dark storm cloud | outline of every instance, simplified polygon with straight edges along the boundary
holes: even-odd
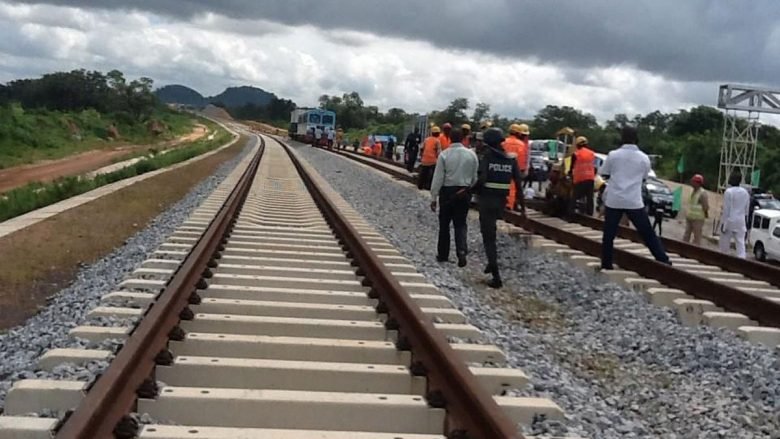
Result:
[[[585,68],[627,64],[674,79],[689,81],[734,81],[778,84],[775,72],[780,71],[780,30],[775,34],[775,23],[780,15],[780,2],[773,0],[732,1],[724,0],[590,0],[586,1],[566,0],[424,0],[331,0],[314,2],[306,0],[240,0],[228,1],[196,0],[187,1],[165,0],[23,0],[22,3],[42,3],[89,8],[122,9],[132,8],[189,20],[205,12],[212,12],[232,18],[267,20],[290,25],[308,24],[327,30],[344,29],[430,42],[439,47],[479,50],[509,57],[532,59],[572,68]]]

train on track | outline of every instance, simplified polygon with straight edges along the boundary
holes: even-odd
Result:
[[[310,108],[302,108],[291,111],[289,134],[290,138],[299,141],[306,143],[311,143],[314,138],[316,130],[320,130],[324,133],[330,130],[335,131],[336,127],[336,115],[334,111]]]

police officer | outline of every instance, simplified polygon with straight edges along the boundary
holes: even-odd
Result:
[[[512,181],[519,186],[523,177],[520,171],[515,158],[507,156],[501,145],[504,140],[504,132],[499,128],[490,128],[484,132],[483,138],[486,148],[479,165],[479,175],[476,189],[479,191],[478,207],[480,215],[480,227],[488,263],[484,271],[487,274],[492,274],[492,278],[487,284],[492,288],[499,288],[503,285],[500,277],[497,260],[496,231],[496,221],[502,218],[506,201]],[[518,199],[521,209],[521,214],[525,216],[525,204],[522,196]]]

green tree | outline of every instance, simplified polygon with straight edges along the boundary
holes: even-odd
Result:
[[[591,114],[585,113],[580,110],[567,106],[561,107],[549,105],[538,112],[532,121],[533,129],[532,134],[534,138],[554,138],[556,132],[562,128],[569,127],[579,133],[600,128],[595,117]]]
[[[442,125],[448,122],[454,126],[458,126],[463,123],[468,122],[468,117],[466,113],[469,107],[468,99],[461,97],[453,100],[444,110],[434,113],[432,117],[433,121],[438,125]]]

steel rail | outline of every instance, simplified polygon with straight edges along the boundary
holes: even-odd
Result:
[[[766,282],[776,286],[780,287],[780,268],[769,264],[743,259],[682,241],[665,237],[660,237],[666,249],[671,252],[677,253],[684,257],[698,260],[702,263],[719,267],[731,272],[741,274],[749,278]],[[378,163],[400,166],[385,159],[368,156],[362,156],[348,152],[338,151],[340,155],[389,173],[400,179],[414,183],[415,179],[407,173],[398,171]],[[573,222],[598,230],[604,230],[604,220],[576,213],[571,216]],[[618,232],[619,237],[643,244],[642,238],[636,230],[628,227],[620,226]],[[540,208],[543,203],[531,201],[529,207]]]
[[[615,248],[613,252],[614,261],[619,267],[637,272],[641,276],[662,280],[665,285],[682,290],[700,299],[708,300],[732,312],[739,312],[760,323],[771,326],[780,327],[780,304],[748,293],[744,291],[674,267],[631,252]],[[503,220],[593,256],[601,256],[601,243],[574,232],[567,231],[531,218],[524,218],[518,213],[506,211]]]
[[[386,307],[390,321],[397,323],[400,345],[408,344],[413,356],[413,363],[421,364],[427,377],[429,396],[439,393],[445,401],[448,412],[446,430],[449,438],[453,432],[467,433],[470,439],[523,439],[522,435],[488,392],[483,389],[477,380],[440,331],[435,328],[430,317],[426,316],[381,260],[319,185],[308,173],[290,147],[280,140],[274,138],[288,153],[305,184],[327,221],[370,283],[380,302],[380,306]]]
[[[665,285],[682,290],[697,298],[707,300],[730,311],[742,313],[753,320],[766,325],[780,327],[780,304],[748,293],[739,289],[693,274],[636,254],[616,248],[613,253],[615,263],[622,268],[635,271],[642,276],[661,280]],[[780,286],[780,269],[766,264],[741,259],[672,239],[662,238],[666,249],[707,264],[718,266],[728,271]],[[505,211],[504,220],[593,256],[601,256],[601,244],[572,232],[565,231],[531,218],[524,218],[515,212]],[[381,165],[374,157],[353,155],[350,153],[341,155],[383,171],[397,175],[393,170]],[[582,225],[603,231],[603,220],[582,215],[575,215],[574,220]],[[620,227],[619,236],[637,242],[643,242],[637,231],[626,227]],[[407,181],[414,180],[406,173],[402,178]]]
[[[661,237],[666,250],[677,253],[685,257],[698,260],[703,263],[720,267],[729,271],[742,274],[752,279],[764,281],[776,286],[780,287],[780,268],[764,263],[743,259],[728,255],[700,246],[695,245],[671,238]],[[599,230],[603,230],[604,226],[603,220],[579,214],[575,214],[572,219],[577,223]],[[617,236],[637,242],[643,242],[638,232],[630,228],[621,226]]]
[[[114,437],[115,427],[136,407],[137,391],[144,381],[153,376],[156,358],[161,352],[165,352],[170,332],[176,328],[180,320],[180,313],[186,308],[190,296],[197,288],[209,263],[222,244],[248,194],[264,151],[264,141],[260,138],[260,148],[221,208],[204,233],[153,303],[103,374],[94,383],[76,409],[64,422],[56,433],[55,439],[98,439]]]

